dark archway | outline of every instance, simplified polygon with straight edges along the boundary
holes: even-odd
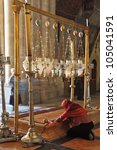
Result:
[[[75,77],[75,96],[77,96],[77,100],[83,100],[84,98],[84,76],[82,75],[83,76]]]
[[[90,84],[91,90],[91,94],[95,94],[96,92],[96,75],[97,67],[97,63],[95,59],[92,61],[92,64],[94,64],[94,67],[91,72],[91,80]]]

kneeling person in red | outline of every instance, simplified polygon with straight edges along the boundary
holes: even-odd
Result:
[[[91,120],[87,114],[87,111],[82,107],[78,104],[70,101],[69,99],[64,99],[61,104],[61,105],[65,110],[65,111],[57,120],[56,118],[56,122],[64,122],[68,121],[70,128],[67,133],[68,136],[73,137],[79,137],[90,140],[94,140],[94,135],[92,131],[92,130],[94,126],[93,122]]]

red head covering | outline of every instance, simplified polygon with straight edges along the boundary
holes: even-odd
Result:
[[[82,107],[78,104],[73,102],[72,102],[68,99],[67,98],[63,100],[61,104],[62,108],[63,107],[68,111],[74,110]]]

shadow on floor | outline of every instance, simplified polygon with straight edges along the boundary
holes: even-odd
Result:
[[[36,150],[73,150],[73,149],[62,146],[54,143],[46,142],[48,143],[46,143],[40,147],[35,149]]]

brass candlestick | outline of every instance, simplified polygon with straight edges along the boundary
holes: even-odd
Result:
[[[98,107],[93,105],[93,103],[90,92],[90,85],[91,75],[90,70],[94,68],[94,65],[93,64],[89,64],[89,70],[87,76],[87,91],[88,89],[87,94],[87,103],[86,107],[89,108],[94,109],[98,109]]]
[[[91,107],[92,103],[91,105],[91,101],[90,88],[90,72],[88,72],[87,80],[88,86],[87,90],[88,88],[87,98],[87,107]]]
[[[88,84],[87,79],[89,68],[88,66],[89,62],[89,31],[87,30],[83,31],[85,32],[85,66],[84,79],[84,108],[86,108],[87,104],[87,100],[88,88]]]
[[[38,133],[35,128],[34,118],[33,109],[34,111],[33,99],[33,95],[32,91],[33,93],[32,84],[32,80],[34,76],[35,72],[33,69],[32,64],[32,60],[31,43],[31,22],[30,24],[31,20],[31,16],[30,12],[27,8],[27,5],[29,5],[29,4],[25,4],[25,12],[26,28],[26,33],[27,49],[27,55],[25,63],[23,65],[25,72],[28,78],[28,82],[29,96],[29,107],[30,111],[29,116],[29,125],[30,127],[26,135],[24,135],[21,139],[22,142],[28,145],[37,144],[35,143],[42,144],[44,140],[43,139],[41,135],[39,134]]]
[[[87,108],[85,107],[92,108],[97,108],[95,107],[92,106],[92,102],[90,92],[90,69],[94,69],[92,68],[94,67],[92,63],[91,65],[89,62],[89,30],[85,30],[84,33],[85,31],[85,66],[84,81],[84,107]],[[86,25],[88,28],[88,19],[86,19]]]
[[[34,117],[33,110],[34,112],[33,99],[33,95],[32,91],[33,93],[32,86],[32,78],[34,77],[34,73],[32,72],[30,72],[26,71],[26,73],[28,77],[29,92],[29,107],[30,111],[29,118],[29,123],[30,129],[29,127],[27,134],[26,132],[26,136],[25,134],[21,139],[22,142],[28,145],[36,144],[37,143],[41,144],[43,143],[43,139],[41,135],[39,134],[38,133],[35,129]]]
[[[72,71],[71,80],[71,86],[70,84],[71,92],[71,96],[70,101],[73,101],[74,99],[74,90],[75,86],[74,82],[75,78],[73,73]],[[74,52],[75,54],[74,49],[74,43],[75,42],[71,41],[71,58],[73,65],[72,66],[72,70],[74,70]]]
[[[0,143],[11,141],[15,141],[18,140],[18,136],[17,138],[9,128],[8,125],[9,114],[6,110],[5,100],[4,91],[4,64],[9,63],[10,63],[10,58],[8,57],[3,57],[2,53],[1,55],[0,53],[0,77],[1,87],[1,91],[2,95],[1,93],[2,99],[2,109],[1,118],[0,133]]]

